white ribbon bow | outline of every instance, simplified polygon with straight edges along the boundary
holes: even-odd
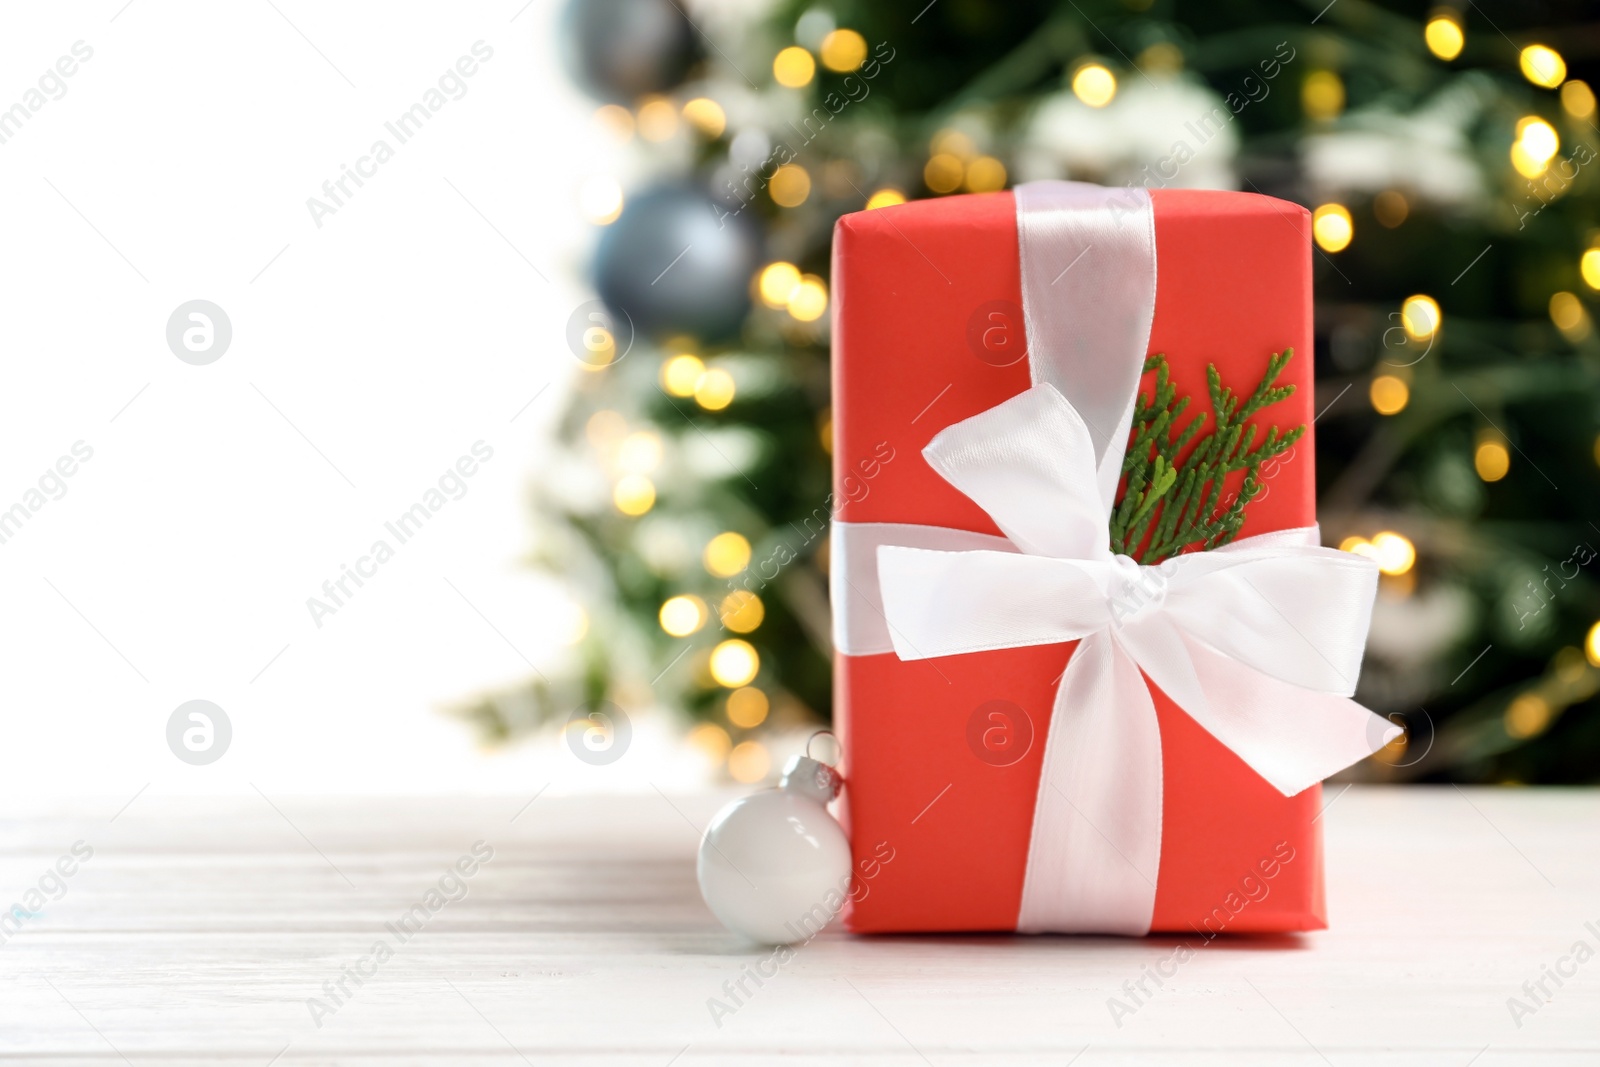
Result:
[[[906,660],[1079,640],[1056,694],[1043,762],[1018,930],[1146,934],[1150,928],[1161,845],[1162,767],[1157,716],[1144,676],[1284,795],[1293,795],[1374,751],[1402,731],[1348,699],[1355,688],[1378,575],[1372,560],[1319,546],[1315,526],[1257,536],[1146,567],[1110,550],[1108,500],[1092,434],[1077,410],[1053,385],[1043,383],[987,411],[944,429],[923,451],[932,468],[989,514],[1010,541],[956,552],[879,543],[876,562],[884,616],[895,652]],[[1122,450],[1114,441],[1103,459],[1120,467]]]

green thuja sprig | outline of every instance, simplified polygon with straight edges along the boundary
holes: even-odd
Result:
[[[1138,395],[1124,466],[1125,488],[1110,520],[1111,550],[1134,557],[1150,566],[1194,544],[1208,550],[1235,539],[1243,525],[1245,505],[1260,491],[1259,465],[1289,449],[1306,432],[1303,424],[1283,434],[1273,426],[1258,445],[1256,426],[1249,421],[1263,409],[1294,394],[1294,385],[1273,385],[1294,354],[1292,348],[1272,355],[1265,375],[1249,396],[1242,400],[1223,384],[1215,365],[1208,365],[1207,378],[1216,427],[1196,440],[1208,417],[1202,411],[1179,430],[1178,425],[1192,398],[1177,396],[1163,352],[1148,358],[1143,371],[1157,373],[1152,393]],[[1239,492],[1225,503],[1221,500],[1226,477],[1237,470],[1245,473]],[[1182,455],[1192,441],[1194,449]]]

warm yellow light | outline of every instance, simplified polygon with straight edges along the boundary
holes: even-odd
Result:
[[[931,191],[942,194],[952,192],[960,186],[964,175],[965,168],[960,158],[950,153],[937,153],[931,157],[925,165],[923,174],[925,183]]]
[[[616,411],[606,409],[602,409],[593,413],[585,423],[585,432],[589,441],[595,448],[608,448],[622,439],[627,434],[627,424],[625,418]]]
[[[1504,727],[1509,736],[1519,739],[1527,739],[1542,733],[1548,726],[1552,718],[1552,710],[1545,698],[1533,693],[1525,693],[1514,699],[1505,712]]]
[[[683,117],[705,136],[712,139],[719,138],[726,128],[726,115],[722,107],[715,101],[705,97],[699,97],[690,100],[683,105],[682,111]]]
[[[1302,106],[1307,116],[1315,120],[1327,120],[1337,117],[1343,110],[1346,96],[1344,84],[1338,74],[1332,71],[1321,70],[1311,72],[1302,84]]]
[[[1175,45],[1169,42],[1161,41],[1147,47],[1138,54],[1135,65],[1142,71],[1149,73],[1170,74],[1181,71],[1184,60],[1182,51]]]
[[[602,370],[616,360],[615,340],[611,332],[602,326],[590,324],[583,332],[581,337],[582,351],[577,353],[581,364],[586,370]]]
[[[1553,323],[1562,330],[1571,329],[1580,322],[1584,313],[1582,306],[1577,297],[1570,292],[1562,291],[1552,295],[1549,302],[1549,313]]]
[[[619,449],[617,461],[619,468],[626,472],[648,474],[659,466],[663,453],[662,441],[658,434],[649,430],[642,430],[631,434],[623,440]]]
[[[1397,414],[1407,406],[1409,399],[1409,387],[1405,381],[1393,375],[1381,375],[1374,378],[1369,389],[1369,397],[1374,410],[1385,416]]]
[[[772,200],[781,207],[792,208],[803,204],[809,196],[811,188],[810,174],[800,165],[791,163],[780,166],[774,173],[768,184],[768,191]]]
[[[1521,49],[1520,59],[1521,71],[1528,80],[1539,87],[1554,88],[1560,85],[1566,78],[1566,65],[1560,54],[1547,46],[1540,44],[1533,44]]]
[[[1098,63],[1089,63],[1079,68],[1072,78],[1072,91],[1078,99],[1089,106],[1097,108],[1105,106],[1114,98],[1117,90],[1117,80],[1109,69]]]
[[[656,492],[653,484],[645,475],[629,474],[618,480],[613,490],[613,501],[618,510],[626,515],[636,517],[649,511],[655,502]]]
[[[703,563],[708,572],[717,577],[727,578],[738,574],[748,566],[752,552],[750,542],[740,533],[730,531],[717,534],[706,545],[703,554]]]
[[[1375,197],[1373,203],[1374,214],[1380,224],[1387,228],[1393,229],[1404,223],[1409,213],[1409,205],[1404,195],[1396,190],[1384,190]]]
[[[1587,634],[1584,646],[1585,655],[1592,666],[1600,667],[1600,622],[1596,622],[1590,629]]]
[[[679,354],[671,357],[663,362],[660,375],[662,387],[671,395],[679,397],[688,397],[693,395],[697,384],[705,371],[704,363],[696,356],[689,354]]]
[[[728,757],[727,764],[729,775],[737,781],[747,784],[757,783],[765,779],[770,771],[771,761],[768,751],[760,742],[749,740],[741,743],[733,748]]]
[[[741,639],[729,639],[718,644],[712,652],[709,665],[713,679],[719,684],[729,688],[738,688],[749,684],[759,671],[759,657],[753,646]]]
[[[719,616],[723,625],[735,633],[750,633],[759,627],[764,618],[764,606],[758,595],[744,590],[736,590],[724,598],[719,607]]]
[[[1522,141],[1517,141],[1512,144],[1509,155],[1513,168],[1523,177],[1531,180],[1541,177],[1548,168],[1548,162],[1538,159],[1531,155]]]
[[[1353,236],[1353,222],[1349,211],[1343,205],[1336,203],[1328,203],[1317,207],[1313,214],[1313,234],[1318,246],[1327,252],[1334,253],[1341,251],[1349,245]]]
[[[867,55],[867,43],[860,33],[852,29],[842,28],[830,32],[824,37],[819,51],[822,62],[830,70],[841,73],[852,72],[862,65]]]
[[[691,745],[701,751],[715,763],[720,765],[727,757],[733,744],[727,730],[715,723],[700,723],[691,729],[688,735],[688,740]]]
[[[1448,61],[1455,59],[1460,53],[1464,45],[1464,32],[1454,17],[1442,13],[1430,19],[1425,28],[1425,41],[1430,52],[1440,59]]]
[[[833,422],[830,409],[823,410],[818,419],[818,432],[820,444],[825,453],[831,455],[833,451]]]
[[[1585,283],[1594,289],[1600,290],[1600,246],[1585,251],[1580,260],[1580,271]]]
[[[734,398],[736,390],[734,379],[726,370],[714,367],[706,370],[699,378],[694,389],[694,399],[699,406],[710,411],[718,411],[728,407]]]
[[[906,196],[899,191],[891,188],[885,188],[874,192],[865,205],[867,210],[899,205],[906,202]]]
[[[1372,538],[1372,546],[1381,571],[1389,575],[1401,575],[1410,571],[1416,561],[1416,553],[1412,542],[1401,534],[1391,531],[1381,531]]]
[[[1548,310],[1552,322],[1568,339],[1577,340],[1587,334],[1587,314],[1580,300],[1571,292],[1562,291],[1553,294],[1549,301]]]
[[[803,275],[799,285],[790,296],[787,306],[790,315],[799,321],[808,322],[814,321],[824,314],[828,305],[828,291],[825,283],[818,275]]]
[[[782,261],[769,264],[760,272],[758,288],[761,299],[767,307],[776,309],[785,307],[801,282],[801,273],[794,264]]]
[[[1477,473],[1483,481],[1492,483],[1503,479],[1509,471],[1510,454],[1504,442],[1496,436],[1482,436],[1479,440],[1474,453],[1474,466]]]
[[[1365,538],[1358,535],[1352,535],[1343,539],[1339,546],[1340,550],[1360,555],[1373,556],[1373,549],[1371,543]]]
[[[976,193],[996,191],[1004,188],[1007,178],[1007,170],[1002,162],[991,156],[980,156],[967,166],[965,177],[965,185],[968,191]]]
[[[1588,119],[1594,115],[1596,108],[1596,96],[1586,81],[1574,79],[1567,82],[1561,86],[1560,99],[1564,110],[1574,118]]]
[[[774,78],[779,84],[789,88],[799,88],[808,84],[815,75],[815,62],[810,52],[798,46],[790,46],[781,50],[774,59],[773,66]]]
[[[727,698],[726,707],[727,717],[732,724],[743,729],[750,729],[760,725],[767,718],[770,708],[769,699],[761,689],[753,687],[743,687],[732,691]]]
[[[679,595],[670,598],[662,604],[659,613],[659,622],[664,631],[673,637],[685,637],[698,631],[707,621],[708,613],[706,604],[699,597],[691,595]]]
[[[653,142],[663,142],[671,138],[678,129],[678,113],[672,102],[664,97],[655,97],[648,100],[639,108],[637,120],[640,135]]]
[[[1527,116],[1519,120],[1516,129],[1517,140],[1529,157],[1541,163],[1547,163],[1558,152],[1560,145],[1559,135],[1552,125],[1541,118],[1534,116]]]
[[[940,130],[931,138],[929,151],[931,155],[947,154],[952,155],[963,161],[972,158],[976,153],[976,147],[971,136],[960,130],[946,127]]]
[[[1409,296],[1402,304],[1401,315],[1402,324],[1407,335],[1414,340],[1427,340],[1436,333],[1442,322],[1442,312],[1437,302],[1432,298],[1423,294]]]
[[[635,127],[634,117],[628,109],[616,104],[606,104],[596,110],[595,119],[619,140],[625,141],[631,138]]]
[[[619,217],[624,205],[623,189],[614,179],[603,177],[594,177],[585,181],[580,188],[579,199],[581,213],[586,220],[597,225],[608,225]]]
[[[587,613],[581,605],[567,601],[564,606],[563,617],[559,620],[560,630],[559,640],[562,644],[570,646],[578,644],[588,632],[589,622]]]

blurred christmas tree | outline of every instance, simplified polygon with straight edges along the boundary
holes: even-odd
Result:
[[[596,120],[655,164],[650,187],[591,198],[598,304],[573,326],[586,363],[565,422],[566,452],[540,481],[538,562],[570,580],[589,621],[568,677],[477,703],[466,712],[495,738],[530,730],[591,699],[682,708],[703,722],[696,737],[744,781],[766,773],[762,730],[828,718],[830,699],[826,528],[829,518],[828,241],[839,215],[920,197],[990,191],[1035,178],[1253,190],[1313,207],[1316,246],[1318,461],[1322,529],[1331,544],[1375,555],[1385,573],[1359,699],[1408,726],[1408,735],[1355,773],[1391,779],[1594,782],[1600,747],[1600,507],[1600,347],[1589,308],[1600,285],[1600,126],[1582,65],[1600,58],[1600,26],[1589,3],[1376,4],[1362,0],[1213,4],[1158,0],[785,4],[754,14],[666,0],[575,0],[565,22],[576,79],[606,101]]]

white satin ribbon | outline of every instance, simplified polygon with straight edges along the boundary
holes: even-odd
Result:
[[[1401,731],[1352,701],[1378,574],[1371,560],[1319,546],[1315,526],[1254,537],[1209,552],[1180,555],[1150,568],[1110,551],[1108,524],[1148,339],[1155,275],[1153,232],[1146,198],[1142,218],[1126,219],[1126,192],[1045,182],[1018,188],[1020,251],[1034,388],[939,433],[923,452],[930,465],[989,514],[1006,538],[931,527],[890,524],[835,524],[832,562],[836,639],[844,655],[893,651],[904,660],[1080,640],[1056,693],[1043,759],[1018,926],[1024,932],[1145,934],[1150,930],[1161,844],[1162,776],[1159,724],[1145,677],[1281,792],[1291,796],[1374,751]],[[1054,286],[1085,266],[1091,269],[1057,300]],[[1103,247],[1107,263],[1087,263]]]

